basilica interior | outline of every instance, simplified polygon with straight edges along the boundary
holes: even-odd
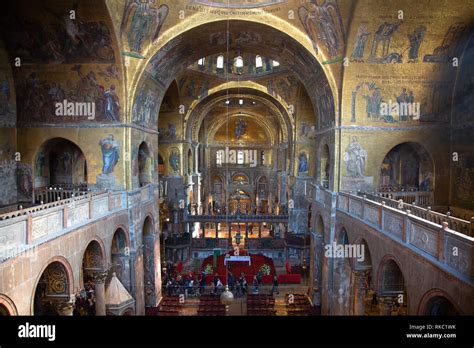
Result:
[[[3,2],[0,23],[0,315],[149,316],[334,316],[474,315],[474,92],[474,1],[296,0],[18,0]]]

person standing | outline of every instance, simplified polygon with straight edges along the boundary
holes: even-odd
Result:
[[[279,284],[277,275],[274,275],[273,280],[273,284],[271,292],[271,294],[272,296],[275,291],[278,295],[279,293],[278,288]]]
[[[258,294],[258,292],[259,284],[258,279],[256,274],[253,279],[253,293]]]

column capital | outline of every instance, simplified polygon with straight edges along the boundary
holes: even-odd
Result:
[[[108,270],[90,270],[85,269],[84,272],[85,277],[95,284],[104,284],[108,274]]]
[[[62,316],[72,316],[73,314],[74,306],[74,302],[60,302],[56,305],[56,309],[59,315]]]

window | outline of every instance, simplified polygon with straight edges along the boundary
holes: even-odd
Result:
[[[222,166],[222,165],[224,154],[222,150],[218,150],[216,153],[216,165],[218,166]]]
[[[198,60],[198,65],[202,67],[203,66],[205,65],[205,58],[202,58]]]
[[[261,151],[261,152],[260,156],[261,154],[260,160],[261,158],[261,164],[264,165],[265,165],[265,151]]]
[[[217,58],[217,69],[223,69],[224,67],[224,57],[223,55],[219,55]]]
[[[263,64],[263,62],[261,56],[257,55],[256,58],[255,65],[256,63],[256,68],[262,68]]]
[[[244,151],[240,150],[238,150],[237,153],[237,164],[244,164]]]
[[[278,61],[273,60],[273,67],[278,67],[280,64]]]
[[[235,58],[234,63],[236,68],[243,68],[244,64],[243,59],[241,56],[239,56]]]

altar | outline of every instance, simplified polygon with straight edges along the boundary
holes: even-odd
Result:
[[[248,262],[249,267],[251,264],[251,257],[249,256],[230,256],[225,258],[224,259],[224,265],[227,265],[227,262]]]

